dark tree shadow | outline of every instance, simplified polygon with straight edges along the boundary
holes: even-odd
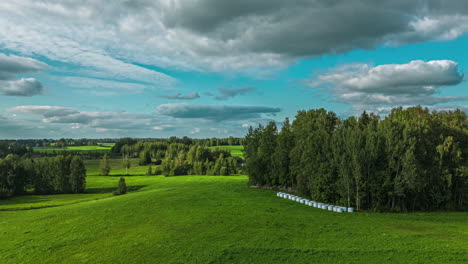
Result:
[[[43,197],[38,197],[32,194],[24,194],[26,195],[21,195],[21,199],[15,199],[18,197],[11,197],[5,198],[0,200],[2,205],[12,204],[16,204],[37,203],[50,201],[51,200]]]
[[[109,187],[105,188],[87,188],[84,193],[92,193],[96,194],[103,193],[110,193],[116,190],[118,188],[116,187]],[[135,185],[133,186],[127,186],[127,192],[136,191],[148,185]]]

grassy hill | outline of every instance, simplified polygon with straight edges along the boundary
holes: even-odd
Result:
[[[140,176],[126,177],[127,184],[137,189],[123,196],[111,196],[110,192],[117,186],[118,177],[89,176],[87,193],[78,195],[29,196],[29,204],[52,203],[63,206],[31,210],[15,211],[0,211],[0,263],[263,263],[350,263],[459,263],[468,260],[467,242],[468,238],[468,213],[450,213],[378,214],[364,213],[340,214],[310,207],[288,200],[277,198],[274,191],[248,188],[246,176],[188,176],[178,177]],[[0,209],[6,207],[5,202],[27,205],[24,197],[0,201]]]

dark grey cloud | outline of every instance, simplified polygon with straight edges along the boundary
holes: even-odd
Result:
[[[367,64],[351,64],[338,67],[316,77],[317,78],[308,84],[312,87],[320,87],[331,94],[340,101],[351,104],[362,105],[409,105],[414,104],[431,105],[453,101],[463,101],[468,99],[468,97],[459,97],[455,96],[439,97],[435,96],[440,87],[457,85],[463,81],[463,75],[459,72],[457,62],[447,60],[427,61],[412,61],[406,64],[391,64],[376,66],[374,67]]]
[[[343,53],[357,48],[366,49],[373,49],[376,45],[388,43],[408,43],[432,40],[454,39],[468,31],[467,23],[455,23],[467,21],[468,7],[465,1],[434,1],[375,1],[371,0],[357,1],[302,0],[296,1],[251,1],[247,0],[227,2],[212,0],[186,2],[166,9],[163,18],[164,25],[174,28],[179,28],[211,38],[215,43],[224,44],[233,51],[280,54],[289,57],[315,56],[325,54]],[[199,51],[213,52],[200,47]],[[221,54],[225,49],[217,49]]]
[[[37,72],[46,69],[47,65],[41,62],[31,58],[21,57],[13,55],[7,55],[0,52],[0,80],[10,80],[14,79],[17,75]]]
[[[31,58],[22,57],[0,53],[0,94],[7,96],[30,96],[39,95],[44,92],[44,87],[36,78],[23,78],[15,80],[16,76],[22,74],[34,73],[45,69],[47,65],[41,62]]]
[[[379,45],[398,45],[428,41],[444,41],[453,39],[468,33],[468,5],[466,0],[420,0],[414,1],[400,0],[386,1],[364,0],[356,1],[334,0],[299,0],[295,1],[259,0],[219,1],[215,0],[127,1],[110,6],[106,0],[86,1],[65,1],[45,0],[41,1],[23,0],[0,6],[0,40],[0,44],[8,49],[17,49],[25,53],[35,53],[54,60],[68,62],[94,70],[102,76],[114,75],[123,79],[135,79],[151,83],[171,83],[171,77],[127,62],[177,69],[223,71],[275,68],[285,66],[300,58],[343,53],[356,49],[373,49]],[[114,57],[107,51],[113,51]]]
[[[170,95],[163,95],[157,97],[168,99],[175,100],[193,100],[201,97],[200,96],[197,92],[192,92],[190,93],[184,94],[178,93]]]
[[[230,106],[208,105],[197,105],[182,103],[177,103],[173,104],[165,104],[159,105],[156,109],[159,114],[176,118],[190,118],[210,120],[214,121],[233,120],[243,120],[255,118],[260,118],[262,114],[273,115],[281,111],[279,108],[256,106]]]
[[[0,93],[6,96],[25,96],[29,97],[31,96],[43,94],[44,89],[42,84],[38,80],[34,78],[24,78],[12,81],[8,81],[0,82]]]
[[[247,87],[243,88],[232,89],[224,88],[220,88],[218,89],[219,95],[215,97],[215,99],[220,100],[226,100],[233,97],[240,95],[244,95],[255,90],[255,88],[253,87]]]

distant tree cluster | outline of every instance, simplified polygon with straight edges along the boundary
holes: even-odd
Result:
[[[173,136],[169,138],[157,138],[137,139],[128,137],[117,140],[115,144],[112,149],[112,153],[132,152],[136,149],[139,149],[143,145],[151,143],[158,147],[159,142],[160,144],[165,145],[176,143],[187,145],[198,145],[208,147],[230,145],[243,145],[245,139],[243,138],[230,137],[226,138],[215,138],[197,139],[189,138],[185,136],[180,138]],[[127,151],[122,148],[127,145]]]
[[[83,162],[79,156],[64,156],[60,155],[54,158],[32,159],[21,158],[16,155],[10,154],[5,158],[0,160],[0,198],[23,194],[32,189],[34,193],[39,194],[70,193],[80,193],[84,191],[86,182],[86,170]]]
[[[168,176],[183,175],[229,175],[239,173],[240,166],[242,163],[242,158],[231,157],[230,152],[226,150],[215,148],[208,148],[200,145],[179,143],[169,143],[169,141],[151,141],[149,142],[141,141],[131,145],[125,145],[121,146],[121,154],[124,160],[130,157],[139,158],[139,165],[162,165],[153,169],[149,167],[147,175],[160,174]]]
[[[379,211],[403,211],[447,209],[452,210],[462,210],[468,208],[468,126],[467,115],[459,110],[452,112],[432,112],[419,106],[406,109],[396,108],[382,121],[377,115],[363,113],[359,118],[351,117],[344,120],[323,109],[304,111],[299,111],[291,126],[287,118],[279,133],[275,123],[270,123],[265,127],[251,128],[247,134],[245,147],[246,171],[249,176],[250,184],[290,189],[317,201]]]
[[[229,151],[218,149],[210,149],[202,146],[196,145],[187,146],[183,144],[176,143],[168,145],[164,158],[162,161],[161,168],[163,175],[169,176],[184,175],[226,175],[237,174],[239,171],[239,159],[231,156]]]
[[[3,140],[5,141],[0,141],[0,158],[3,158],[10,154],[13,154],[21,156],[26,155],[30,155],[32,150],[32,148],[30,148],[25,144],[20,143],[20,142],[8,140]]]

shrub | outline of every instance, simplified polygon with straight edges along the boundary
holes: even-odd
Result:
[[[127,187],[125,182],[125,178],[123,177],[121,177],[118,184],[118,189],[112,194],[117,195],[121,195],[126,193],[127,191]]]

